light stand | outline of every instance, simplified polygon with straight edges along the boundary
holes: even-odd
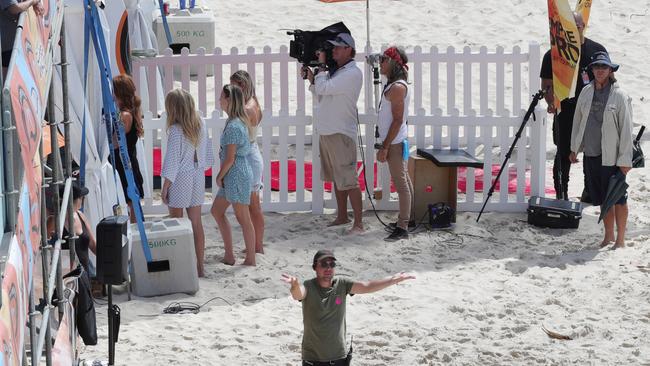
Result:
[[[367,56],[366,57],[366,61],[372,69],[373,81],[373,108],[376,115],[379,113],[379,108],[381,104],[381,81],[379,67],[379,54],[372,54]],[[377,149],[379,148],[377,140],[380,136],[379,135],[378,125],[375,123],[375,134],[374,132],[375,141],[374,148]]]
[[[375,112],[379,113],[378,112],[379,107],[380,103],[381,82],[379,68],[378,64],[376,61],[372,63],[373,79],[374,100],[374,104]]]
[[[496,183],[498,182],[503,171],[509,159],[516,144],[520,137],[527,122],[531,115],[533,115],[533,119],[535,120],[533,113],[535,108],[540,100],[544,97],[545,91],[539,90],[534,96],[527,111],[524,116],[523,120],[507,153],[498,173],[489,190],[486,198],[476,220],[478,223],[484,210],[494,191]],[[501,187],[501,189],[507,189],[507,187]]]
[[[108,348],[109,358],[108,365],[113,366],[115,361],[115,350],[114,321],[115,319],[114,314],[112,294],[112,287],[109,283],[108,288]]]

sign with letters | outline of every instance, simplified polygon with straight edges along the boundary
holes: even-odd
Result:
[[[550,37],[552,69],[553,71],[553,82],[554,104],[556,110],[560,113],[561,107],[561,101],[573,96],[575,91],[578,72],[578,66],[580,61],[582,40],[571,9],[567,0],[548,0],[548,6]],[[578,0],[575,11],[582,15],[586,27],[590,12],[592,0]]]

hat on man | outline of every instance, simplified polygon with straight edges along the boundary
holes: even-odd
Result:
[[[328,40],[329,43],[335,46],[350,47],[354,49],[355,49],[355,43],[353,37],[348,33],[339,33],[336,37],[336,38],[332,40]]]
[[[77,182],[76,180],[72,182],[71,190],[72,192],[73,200],[76,199],[86,196],[89,192],[89,190],[85,187],[80,186],[78,180]],[[65,187],[65,185],[61,185],[59,189],[59,194],[62,199],[64,193]]]
[[[317,252],[314,257],[313,262],[314,265],[324,259],[326,259],[330,258],[335,261],[337,260],[334,256],[333,251],[326,249],[322,249]]]
[[[617,71],[620,65],[612,63],[610,58],[607,52],[603,51],[597,51],[591,58],[591,63],[587,66],[590,68],[597,64],[609,66],[615,73]]]

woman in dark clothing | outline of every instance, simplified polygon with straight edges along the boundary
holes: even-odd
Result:
[[[141,100],[136,94],[136,90],[135,85],[131,77],[127,75],[118,75],[113,78],[113,94],[120,113],[119,118],[124,127],[127,143],[127,149],[136,187],[140,198],[143,198],[143,178],[140,171],[137,158],[136,147],[139,138],[144,136],[141,109]],[[113,143],[116,168],[119,174],[124,194],[125,199],[129,206],[131,222],[135,222],[135,216],[131,200],[128,196],[127,191],[128,184],[123,164],[121,160],[118,142],[116,133],[113,135]]]
[[[96,243],[93,231],[88,220],[81,210],[84,198],[88,193],[88,189],[84,187],[80,187],[76,181],[72,185],[73,206],[74,218],[74,232],[77,237],[75,240],[75,252],[79,262],[89,274],[91,273],[89,269],[89,250],[96,254]],[[69,232],[68,223],[66,219],[63,234],[64,237],[69,237]],[[63,198],[63,185],[60,193]]]

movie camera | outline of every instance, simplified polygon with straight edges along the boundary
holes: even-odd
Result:
[[[332,58],[332,50],[333,46],[327,41],[332,40],[340,33],[350,33],[349,29],[341,22],[331,25],[319,31],[305,31],[297,29],[287,32],[288,35],[293,35],[294,39],[290,41],[290,47],[289,56],[296,59],[305,66],[318,66],[317,51],[321,51],[326,53],[326,62],[328,66],[336,64]]]

